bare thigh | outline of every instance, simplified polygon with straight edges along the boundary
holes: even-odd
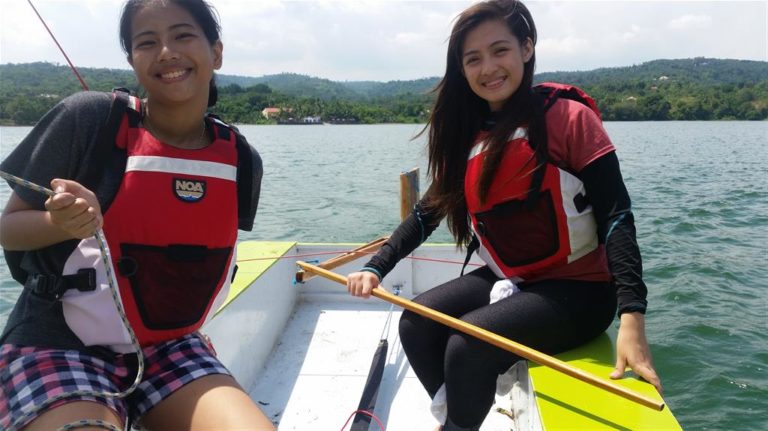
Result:
[[[109,408],[99,403],[87,401],[75,401],[52,409],[42,414],[23,429],[25,431],[45,431],[56,430],[69,423],[76,422],[80,420],[87,419],[101,420],[114,425],[119,429],[123,429],[123,422],[116,413]],[[78,427],[77,430],[103,430],[103,427]]]
[[[141,426],[149,431],[176,430],[180,431],[225,430],[274,431],[275,427],[230,375],[215,374],[203,377],[185,385],[149,411],[140,422]]]

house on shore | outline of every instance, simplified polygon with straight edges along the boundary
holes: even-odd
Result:
[[[275,118],[279,116],[282,110],[280,108],[274,107],[266,107],[261,112],[263,117],[267,119],[271,119]]]

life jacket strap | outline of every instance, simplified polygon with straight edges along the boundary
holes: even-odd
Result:
[[[66,275],[38,274],[33,274],[29,276],[25,284],[25,288],[29,289],[36,294],[51,299],[60,299],[68,289],[76,289],[82,292],[94,291],[96,288],[96,270],[93,268],[84,268],[79,270],[76,274]]]
[[[460,276],[464,276],[464,271],[470,260],[474,252],[479,249],[480,243],[477,236],[473,235],[470,243],[467,247],[467,251],[465,259],[461,271]]]

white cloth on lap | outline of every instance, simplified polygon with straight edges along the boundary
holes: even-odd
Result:
[[[508,297],[520,291],[517,285],[509,279],[501,279],[494,284],[492,289],[490,293],[490,304],[492,304]]]

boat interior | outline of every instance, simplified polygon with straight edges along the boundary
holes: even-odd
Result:
[[[238,270],[230,295],[215,317],[202,328],[211,339],[219,357],[253,399],[280,430],[342,430],[357,422],[355,430],[432,430],[439,424],[431,412],[431,400],[413,372],[399,342],[397,324],[402,309],[377,298],[362,299],[350,296],[343,284],[299,270],[297,260],[327,266],[341,276],[357,270],[365,263],[371,250],[359,244],[308,244],[289,242],[262,242],[244,241],[238,247]],[[542,366],[522,360],[506,374],[506,384],[499,380],[496,402],[481,427],[481,431],[561,429],[661,429],[676,421],[667,408],[660,413]],[[434,245],[426,244],[415,251],[410,259],[404,259],[384,280],[383,287],[405,298],[410,298],[458,275],[465,256],[450,244]],[[562,357],[567,361],[596,374],[607,376],[612,368],[613,332]],[[635,378],[625,378],[620,383],[633,389],[655,394],[653,387]],[[355,413],[360,406],[373,415]],[[469,265],[480,265],[480,260],[472,260]],[[371,372],[376,363],[380,373]]]

